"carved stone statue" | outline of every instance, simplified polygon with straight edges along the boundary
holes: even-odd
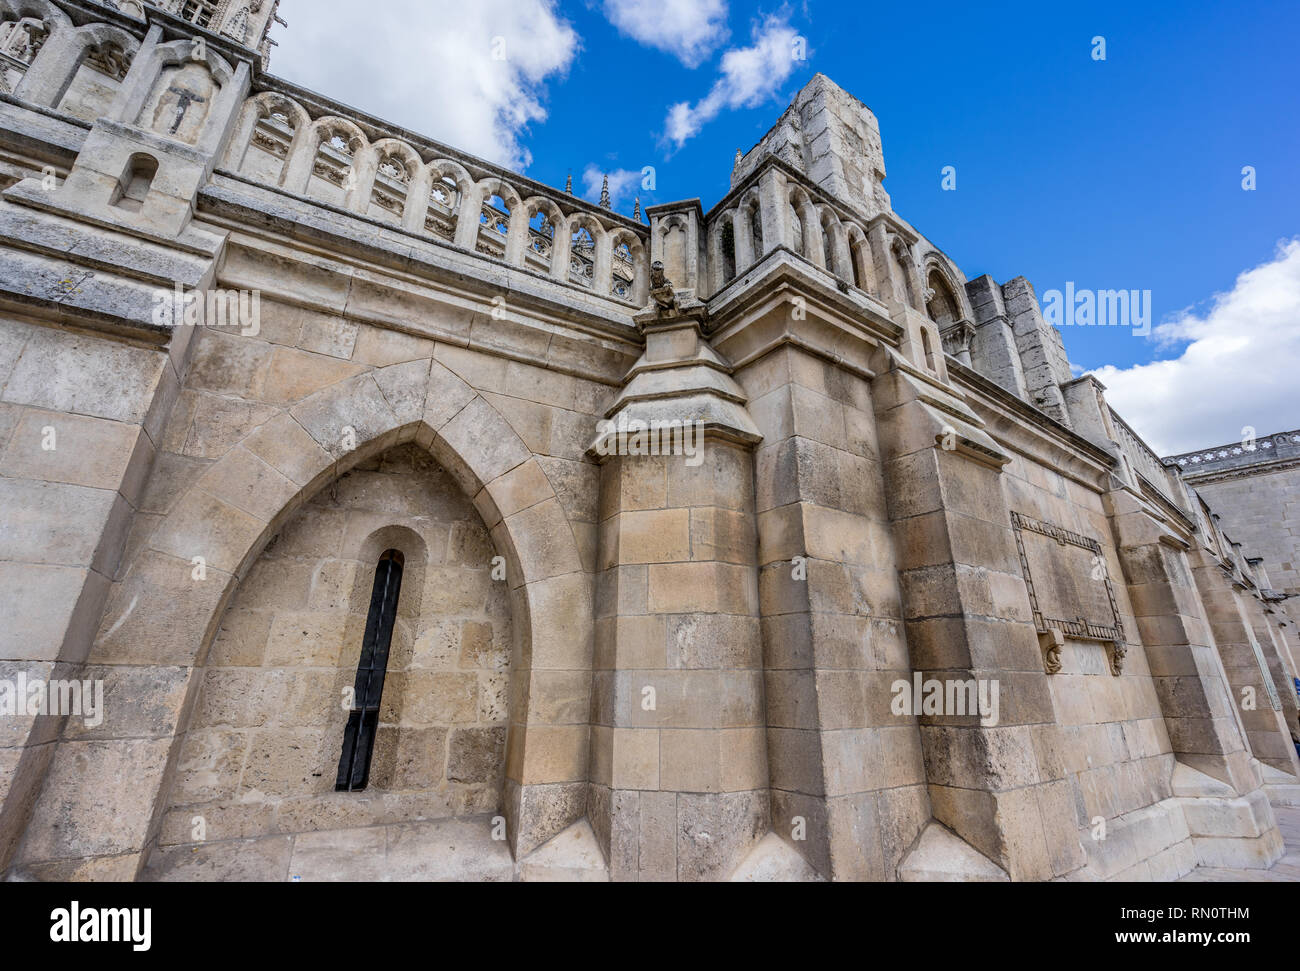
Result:
[[[671,281],[665,275],[663,262],[655,261],[651,266],[650,287],[650,297],[661,314],[665,314],[678,310],[676,292]]]

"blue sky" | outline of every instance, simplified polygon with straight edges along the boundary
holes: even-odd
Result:
[[[1075,366],[1101,370],[1115,404],[1157,446],[1173,451],[1235,439],[1247,423],[1263,433],[1300,426],[1300,401],[1290,367],[1300,359],[1300,248],[1285,243],[1300,234],[1300,4],[1195,2],[1052,4],[871,4],[810,0],[801,4],[755,6],[720,0],[476,0],[371,0],[366,44],[358,41],[348,0],[285,0],[274,72],[556,185],[572,171],[577,193],[598,192],[600,172],[611,172],[619,209],[630,213],[634,189],[645,204],[699,196],[707,209],[726,192],[734,151],[753,146],[811,74],[820,70],[869,105],[879,118],[894,209],[948,253],[968,276],[1028,277],[1041,295],[1072,280],[1078,288],[1150,290],[1156,331],[1146,339],[1116,327],[1065,327],[1065,344]],[[794,34],[806,40],[806,61],[772,57]],[[655,191],[639,191],[642,167],[655,167]],[[957,191],[941,190],[941,169],[956,168]],[[1178,396],[1189,381],[1202,384],[1191,408]],[[1256,168],[1257,189],[1242,191],[1243,166]],[[1095,36],[1105,37],[1106,60],[1092,59]],[[1207,405],[1205,381],[1226,381]],[[1256,400],[1229,402],[1254,385]],[[668,121],[675,104],[687,125]],[[1280,351],[1270,340],[1286,329]]]

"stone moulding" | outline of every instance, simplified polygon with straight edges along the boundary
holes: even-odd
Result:
[[[1057,674],[1061,669],[1060,657],[1065,637],[1102,643],[1108,647],[1110,670],[1115,677],[1121,675],[1127,651],[1124,634],[1113,587],[1099,541],[1013,511],[1011,517],[1019,555],[1040,645],[1044,651],[1044,666],[1047,674]],[[1026,531],[1053,539],[1059,546],[1083,549],[1093,555],[1093,578],[1104,584],[1113,622],[1109,624],[1098,623],[1080,613],[1073,619],[1047,616],[1040,605],[1026,551],[1024,535]],[[1094,575],[1099,569],[1100,577]]]

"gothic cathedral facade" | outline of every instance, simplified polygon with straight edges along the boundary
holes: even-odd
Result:
[[[265,70],[278,0],[0,0],[0,587],[0,686],[1,874],[23,880],[453,878],[928,880],[1176,879],[1200,865],[1267,868],[1284,852],[1272,805],[1297,805],[1296,629],[1250,551],[1230,541],[1206,500],[1111,409],[1096,378],[1076,376],[1027,279],[970,278],[892,208],[876,116],[823,75],[815,75],[758,145],[736,157],[729,192],[707,211],[693,198],[622,215],[280,81]],[[27,703],[17,683],[75,686],[96,716]]]

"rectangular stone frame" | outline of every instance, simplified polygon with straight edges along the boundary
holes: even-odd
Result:
[[[1065,637],[1097,642],[1108,646],[1110,667],[1114,676],[1121,676],[1126,649],[1125,637],[1112,583],[1100,543],[1088,537],[1013,511],[1011,515],[1012,525],[1040,645],[1044,648],[1044,665],[1047,674],[1055,674],[1061,670],[1060,653]],[[1054,539],[1060,545],[1077,547],[1091,552],[1102,569],[1102,577],[1113,618],[1113,624],[1098,624],[1082,616],[1073,619],[1046,617],[1040,607],[1026,553],[1023,534],[1026,530]]]

